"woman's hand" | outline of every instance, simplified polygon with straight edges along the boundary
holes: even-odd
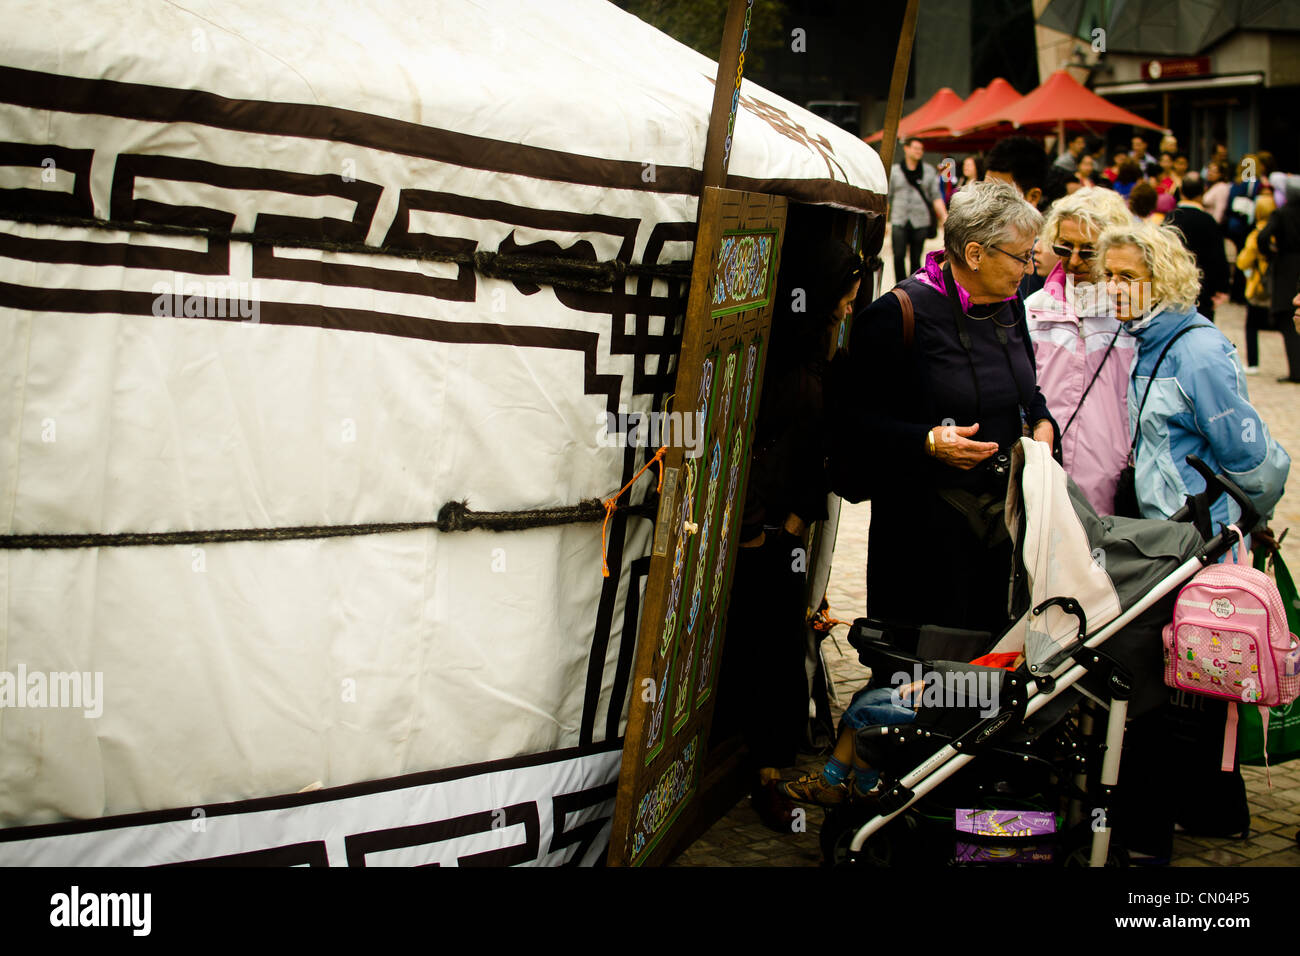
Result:
[[[1055,430],[1051,422],[1047,420],[1041,420],[1035,426],[1033,430],[1033,439],[1052,447],[1055,439]]]
[[[965,470],[970,470],[988,458],[997,453],[999,449],[997,443],[973,441],[969,439],[979,431],[979,423],[968,426],[937,426],[930,431],[933,438],[934,457],[945,464]]]
[[[1256,529],[1250,533],[1251,551],[1256,554],[1262,554],[1266,557],[1279,550],[1277,541],[1271,528],[1264,526]]]

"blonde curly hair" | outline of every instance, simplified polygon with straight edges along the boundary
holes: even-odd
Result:
[[[1130,246],[1138,250],[1151,274],[1151,301],[1158,307],[1186,310],[1196,307],[1201,287],[1201,273],[1192,254],[1183,244],[1181,232],[1172,226],[1155,226],[1139,223],[1109,228],[1102,233],[1097,244],[1097,253],[1093,260],[1095,281],[1104,281],[1102,274],[1106,254],[1112,248]]]
[[[1073,221],[1095,238],[1107,228],[1129,225],[1133,220],[1133,216],[1123,199],[1112,190],[1098,187],[1086,187],[1062,198],[1053,203],[1047,214],[1040,237],[1045,244],[1050,245],[1057,241],[1061,222],[1068,219]]]

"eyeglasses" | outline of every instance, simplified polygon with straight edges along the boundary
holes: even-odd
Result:
[[[1062,260],[1069,260],[1076,251],[1081,261],[1087,261],[1093,258],[1096,254],[1096,249],[1091,247],[1077,247],[1072,245],[1062,243],[1051,245],[1052,252]]]
[[[1033,268],[1033,253],[1035,247],[1031,246],[1031,248],[1026,255],[1022,256],[1009,252],[995,245],[990,244],[989,248],[999,252],[1019,262],[1023,268]]]

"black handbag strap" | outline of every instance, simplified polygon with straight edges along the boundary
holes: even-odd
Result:
[[[1135,433],[1130,448],[1129,459],[1130,463],[1135,462],[1135,453],[1141,433],[1141,415],[1161,364],[1175,342],[1185,334],[1197,328],[1214,328],[1214,326],[1190,325],[1174,335],[1165,346],[1160,354],[1150,375],[1147,386],[1140,403],[1134,429]]]
[[[1065,436],[1092,388],[1099,377],[1122,329],[1122,324],[1116,330],[1097,369],[1081,397],[1073,413],[1061,432],[1061,439]]]

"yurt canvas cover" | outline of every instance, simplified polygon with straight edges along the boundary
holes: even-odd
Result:
[[[715,64],[602,0],[321,2],[310,9],[245,1],[9,4],[0,49],[0,699],[0,864],[115,864],[214,860],[313,864],[594,862],[606,839],[651,522],[622,511],[608,525],[609,578],[602,577],[601,522],[555,517],[623,486],[649,454],[608,434],[609,414],[657,409],[672,388],[689,260]],[[885,179],[878,157],[854,137],[746,82],[727,185],[880,215]],[[432,521],[455,501],[478,513],[529,513],[541,526],[508,531],[444,527],[311,538],[300,530]],[[180,539],[91,537],[77,545],[52,535],[165,535]]]

